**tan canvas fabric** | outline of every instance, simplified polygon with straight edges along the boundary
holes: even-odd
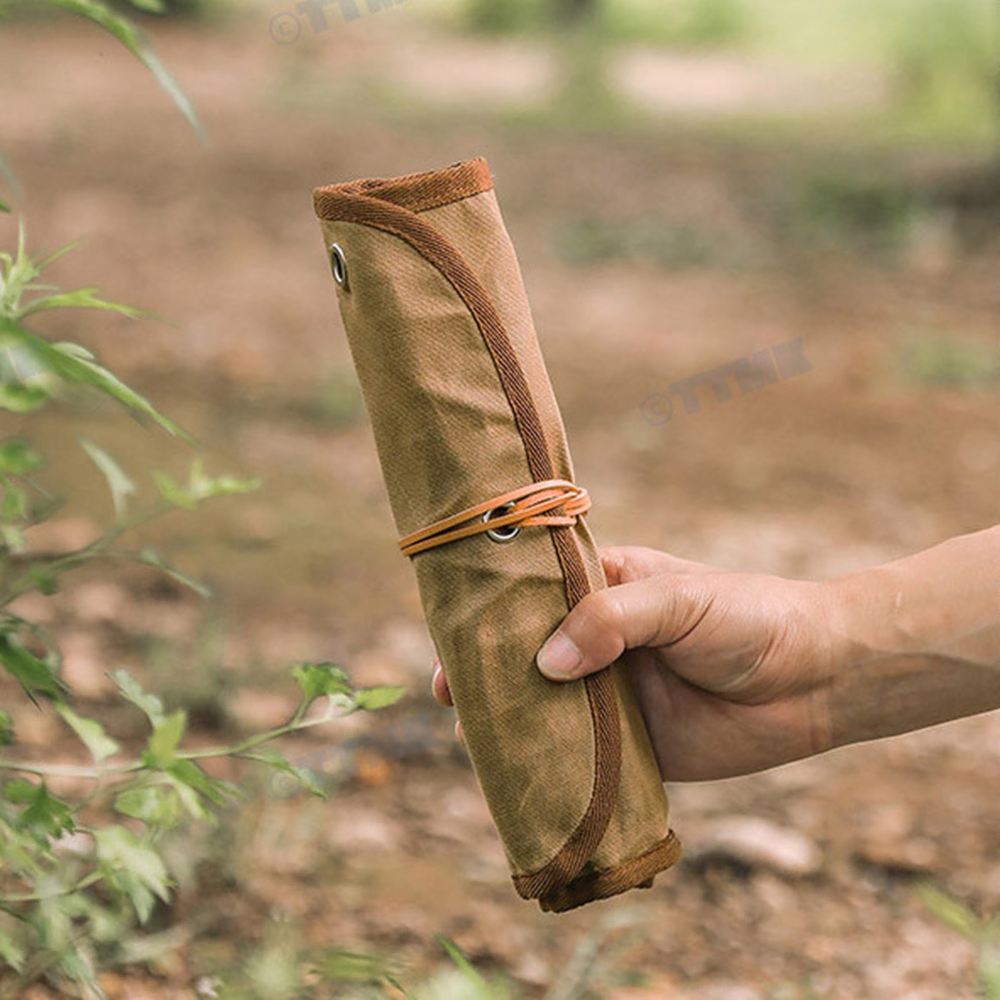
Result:
[[[474,160],[444,169],[390,180],[370,179],[318,189],[314,201],[327,248],[338,247],[338,302],[367,406],[398,533],[401,537],[516,488],[550,479],[574,480],[565,434],[537,341],[513,248],[505,230],[486,163]],[[538,648],[578,599],[606,584],[592,537],[582,517],[570,526],[525,526],[511,542],[498,543],[481,532],[412,556],[430,633],[442,660],[476,773],[504,844],[515,887],[521,895],[557,912],[651,882],[653,875],[677,861],[681,846],[667,825],[667,800],[628,678],[616,665],[582,681],[559,685],[543,678],[533,664]]]

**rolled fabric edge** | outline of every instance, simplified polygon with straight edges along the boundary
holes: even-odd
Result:
[[[342,210],[359,195],[395,205],[418,214],[492,189],[494,185],[486,160],[481,157],[457,163],[442,169],[409,174],[394,178],[367,178],[316,188],[313,193],[315,213],[319,218],[332,220],[343,219]]]
[[[568,883],[539,898],[539,904],[542,910],[548,912],[564,912],[590,902],[608,898],[635,888],[652,888],[656,874],[672,866],[681,858],[683,851],[680,840],[673,831],[669,830],[667,836],[645,852],[608,869],[600,869],[587,872]],[[513,880],[517,889],[519,876],[514,876]]]

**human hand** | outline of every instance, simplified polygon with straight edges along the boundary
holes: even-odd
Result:
[[[538,656],[540,669],[553,680],[575,680],[602,668],[620,657],[632,680],[664,780],[705,780],[752,772],[825,750],[832,744],[825,682],[832,670],[831,639],[823,625],[821,585],[756,574],[727,573],[647,548],[623,547],[603,550],[601,556],[609,586],[586,597],[576,605]],[[439,702],[451,704],[443,667],[435,660],[432,688]]]
[[[586,595],[570,612],[538,653],[539,669],[555,681],[579,680],[620,658],[632,681],[663,778],[676,781],[723,778],[762,770],[846,744],[885,737],[1000,708],[1000,526],[947,540],[923,552],[821,583],[789,580],[769,575],[726,572],[643,547],[609,548],[600,553],[609,588]],[[439,702],[450,704],[445,675],[436,662],[432,687]]]

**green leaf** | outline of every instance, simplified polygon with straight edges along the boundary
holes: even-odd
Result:
[[[978,971],[982,991],[981,995],[984,1000],[1000,1000],[1000,949],[996,944],[996,935],[994,935],[990,942],[982,945],[979,952]]]
[[[376,687],[355,691],[354,698],[359,709],[371,711],[381,709],[395,704],[405,692],[405,687]]]
[[[58,899],[59,908],[71,918],[80,922],[87,921],[87,938],[99,943],[119,944],[129,928],[131,914],[121,912],[121,908],[112,905],[108,906],[99,903],[95,895],[87,891],[79,891],[61,895]],[[95,999],[101,994],[94,992]]]
[[[12,745],[15,740],[12,716],[6,710],[0,709],[0,747]]]
[[[214,477],[208,476],[204,473],[202,459],[196,458],[192,464],[188,483],[183,485],[178,483],[168,474],[159,470],[154,470],[151,475],[162,497],[170,504],[186,509],[194,509],[199,502],[214,497],[247,493],[258,489],[261,484],[260,478],[246,479],[225,475]]]
[[[91,286],[65,292],[58,292],[34,298],[18,312],[18,318],[23,319],[36,313],[61,308],[93,308],[125,315],[132,318],[136,318],[146,315],[142,310],[123,304],[103,299],[98,296],[98,288]]]
[[[64,245],[49,255],[39,260],[35,261],[35,269],[39,274],[60,258],[73,251],[83,245],[83,239],[78,239]]]
[[[81,439],[81,445],[102,474],[106,480],[111,493],[116,520],[120,522],[125,518],[127,498],[137,492],[136,485],[116,461],[109,454],[92,442],[86,439]]]
[[[149,13],[162,14],[166,13],[166,8],[162,0],[130,0],[132,6],[138,9]]]
[[[0,500],[0,521],[11,522],[22,521],[26,519],[28,512],[27,496],[23,490],[9,484],[3,485],[3,494]]]
[[[218,779],[211,778],[196,764],[192,760],[178,759],[166,769],[173,778],[197,792],[216,805],[222,805],[228,797],[238,795],[238,790],[232,785]]]
[[[5,409],[15,413],[22,414],[33,412],[43,406],[49,398],[49,393],[44,387],[0,382],[0,409]]]
[[[31,700],[37,704],[35,695],[39,694],[55,700],[61,700],[63,692],[61,683],[49,666],[18,643],[9,635],[0,633],[0,663],[18,680]]]
[[[53,573],[42,566],[32,568],[26,575],[27,579],[30,583],[31,587],[46,595],[50,595],[56,593],[58,589],[58,577]]]
[[[398,984],[386,962],[379,957],[338,950],[331,950],[322,956],[317,965],[317,970],[322,982],[330,984],[342,984],[346,983],[376,985],[384,982],[399,988]]]
[[[306,700],[310,702],[323,695],[351,694],[353,690],[349,677],[344,669],[332,663],[303,663],[293,667],[292,674],[299,685]]]
[[[72,810],[68,804],[51,796],[44,781],[37,785],[26,779],[19,778],[7,781],[3,787],[4,798],[14,804],[21,804],[26,807],[17,815],[17,826],[32,833],[38,839],[60,836],[63,832],[72,832],[75,828]]]
[[[262,481],[258,478],[244,479],[230,475],[210,476],[205,474],[201,457],[194,458],[189,475],[188,493],[197,501],[222,496],[244,494],[259,489]]]
[[[174,481],[168,474],[159,470],[153,470],[151,474],[153,480],[163,499],[172,505],[185,509],[192,510],[196,508],[197,502],[190,494],[188,490]]]
[[[142,755],[143,762],[146,766],[157,769],[166,770],[176,761],[176,752],[184,733],[186,725],[186,713],[181,709],[162,718],[159,722],[154,724],[154,730]]]
[[[917,895],[928,909],[940,920],[971,941],[977,941],[978,922],[975,915],[966,905],[929,884],[924,884],[916,888]]]
[[[44,464],[37,452],[36,454],[24,440],[12,440],[0,446],[0,475],[8,474],[21,475],[39,469]]]
[[[127,789],[117,796],[114,803],[115,808],[118,812],[140,820],[148,825],[166,828],[174,827],[179,821],[181,813],[180,797],[172,787],[154,786]]]
[[[18,240],[15,255],[0,252],[0,315],[15,316],[20,304],[21,297],[39,275],[38,269],[26,251],[26,233],[23,217],[18,222]]]
[[[6,273],[0,274],[0,313],[12,319],[22,319],[35,313],[53,309],[77,307],[101,309],[135,317],[145,314],[141,311],[130,306],[100,298],[96,287],[86,287],[63,292],[54,286],[41,284],[36,280],[46,268],[63,255],[76,247],[79,243],[69,244],[43,259],[35,260],[27,253],[23,220],[20,221],[16,256],[0,253],[0,266]],[[28,293],[35,293],[33,298],[23,301]],[[19,366],[13,365],[16,372]]]
[[[124,826],[111,825],[95,829],[94,834],[96,854],[102,871],[110,884],[124,893],[132,902],[140,923],[145,923],[151,913],[156,897],[165,902],[170,898],[170,880],[163,862],[158,853]]]
[[[154,727],[163,723],[165,715],[162,702],[158,696],[145,692],[134,678],[125,669],[120,669],[109,675],[117,686],[121,695],[144,712]]]
[[[0,787],[4,799],[19,805],[28,801],[34,796],[38,786],[33,782],[21,777],[17,777],[5,781]]]
[[[16,528],[11,524],[0,524],[0,548],[4,548],[11,552],[23,552],[28,546],[28,540],[24,537],[24,533],[20,528]]]
[[[0,383],[18,385],[34,385],[44,378],[46,371],[29,353],[13,344],[7,344],[0,353]],[[2,254],[0,254],[0,282],[3,282],[3,290],[0,294],[0,314],[5,309],[4,300],[10,296],[11,280],[2,274]]]
[[[0,929],[0,959],[17,973],[23,972],[26,954],[22,946],[6,933]]]
[[[65,936],[67,943],[63,951],[59,952],[56,968],[65,978],[75,982],[86,988],[93,996],[101,997],[101,987],[95,971],[92,957],[88,951],[80,944],[73,942],[68,931]]]
[[[191,818],[213,822],[215,817],[206,804],[206,802],[190,784],[176,777],[169,771],[164,773],[164,778],[176,796],[179,803]],[[185,770],[181,769],[182,775]],[[176,766],[177,761],[171,769]]]
[[[133,53],[153,75],[157,82],[175,104],[202,142],[207,144],[207,138],[191,103],[172,76],[153,51],[144,34],[131,23],[113,12],[104,4],[94,0],[48,0],[53,4],[86,17],[99,25],[111,34]]]
[[[49,343],[9,317],[0,316],[0,348],[18,347],[44,368],[69,383],[90,387],[113,399],[137,415],[151,419],[169,432],[178,436],[193,444],[193,439],[176,424],[162,414],[146,399],[96,362],[90,353],[78,345],[66,343]]]
[[[28,545],[24,534],[22,530],[10,524],[0,523],[0,547],[6,548],[10,551],[15,553],[24,551]]]
[[[5,213],[9,213],[10,209],[8,205],[4,200],[0,200],[0,212]]]
[[[266,747],[241,755],[248,759],[254,760],[264,764],[277,772],[268,783],[271,793],[280,798],[289,798],[304,790],[317,797],[324,799],[328,798],[326,791],[317,784],[314,773],[308,769],[293,764],[272,748]],[[287,775],[288,779],[274,780],[280,775]]]
[[[95,720],[80,716],[65,705],[56,707],[60,715],[75,732],[90,751],[96,763],[100,763],[107,758],[119,752],[120,748],[118,744],[106,734],[100,723]]]
[[[469,981],[488,996],[490,987],[487,981],[471,964],[466,956],[453,942],[441,935],[436,935],[436,939],[457,967]]]

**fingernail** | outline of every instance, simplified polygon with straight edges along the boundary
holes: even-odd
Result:
[[[563,679],[571,677],[582,662],[582,656],[576,645],[562,632],[556,631],[546,641],[538,652],[536,659],[539,670],[550,679]]]

